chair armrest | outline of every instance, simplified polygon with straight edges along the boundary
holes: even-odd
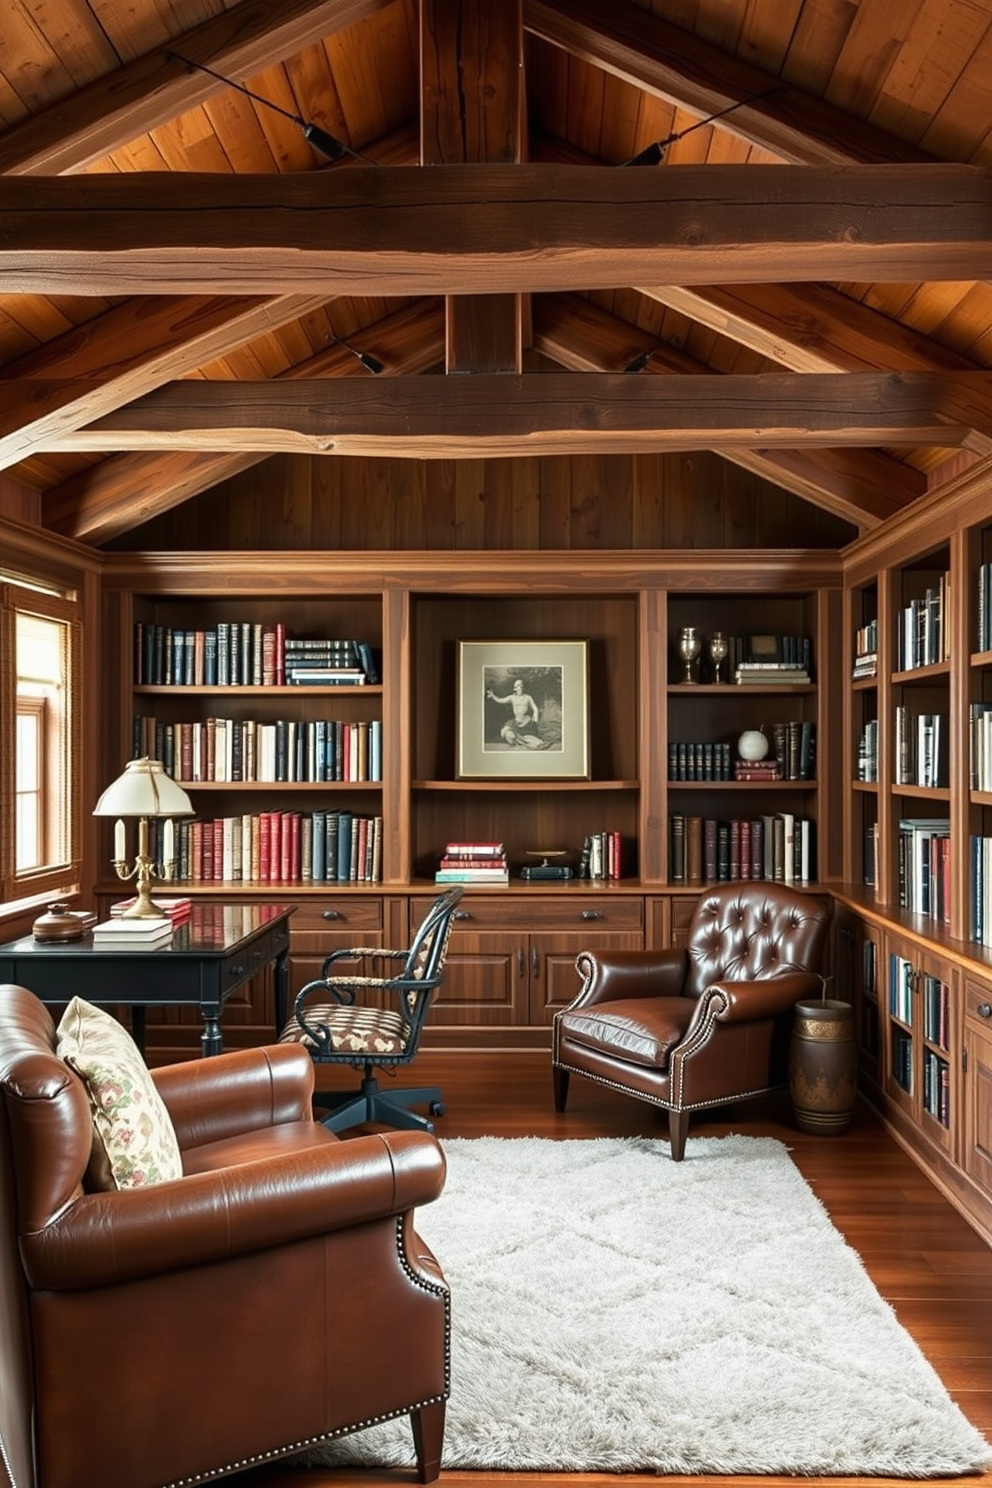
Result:
[[[408,951],[398,949],[358,946],[357,947],[339,948],[327,954],[322,964],[321,979],[328,979],[328,968],[342,960],[406,959]]]
[[[436,1198],[444,1187],[445,1159],[439,1143],[426,1132],[391,1132],[359,1137],[142,1188],[81,1195],[41,1231],[21,1235],[20,1248],[29,1285],[37,1289],[68,1291],[123,1283],[190,1266],[205,1265],[400,1214]]]
[[[583,980],[581,990],[569,1005],[569,1010],[588,1007],[615,1000],[642,997],[669,997],[682,995],[688,964],[687,953],[683,950],[667,948],[653,951],[581,951],[576,960],[576,969]]]
[[[204,1059],[192,1060],[151,1070],[152,1078],[169,1111],[181,1150],[264,1127],[311,1119],[314,1078],[313,1063],[305,1047],[287,1044],[233,1051]]]
[[[813,996],[819,997],[822,985],[821,976],[810,972],[790,972],[776,977],[751,981],[724,981],[711,984],[700,997],[700,1014],[707,1004],[715,998],[723,1005],[716,1008],[714,1015],[720,1022],[740,1022],[769,1018],[790,1010],[797,1001]]]

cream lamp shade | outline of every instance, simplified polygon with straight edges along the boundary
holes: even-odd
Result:
[[[161,761],[145,757],[129,761],[123,773],[103,791],[92,813],[97,816],[154,818],[193,815],[194,809],[188,795],[165,771]]]

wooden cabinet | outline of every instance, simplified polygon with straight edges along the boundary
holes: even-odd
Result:
[[[546,1046],[548,1028],[556,1011],[570,1002],[579,989],[575,960],[580,951],[593,947],[608,949],[641,949],[644,944],[644,904],[641,895],[625,896],[577,884],[569,891],[554,895],[516,891],[501,896],[467,893],[456,911],[448,954],[445,978],[429,1017],[428,1043],[455,1043],[470,1026],[485,1042],[523,1046]],[[422,901],[412,897],[410,910],[411,930],[422,914]]]
[[[831,995],[853,1005],[855,1013],[859,1081],[877,1093],[881,1082],[881,1038],[882,1016],[879,998],[879,981],[883,964],[882,936],[877,928],[839,906],[834,921]]]
[[[966,1173],[988,1194],[992,1196],[992,984],[969,977],[965,983],[964,1030],[964,1091],[961,1160]]]

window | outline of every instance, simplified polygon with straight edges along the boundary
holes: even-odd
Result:
[[[0,832],[0,900],[8,904],[74,888],[79,873],[80,829],[78,774],[78,739],[73,682],[78,673],[80,628],[75,594],[0,575],[0,712],[3,752],[0,762],[0,803],[3,826]]]

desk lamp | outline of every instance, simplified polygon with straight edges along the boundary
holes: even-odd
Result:
[[[116,817],[114,867],[119,879],[126,882],[134,878],[136,893],[135,903],[122,913],[129,918],[161,917],[165,912],[151,898],[151,881],[158,875],[149,853],[148,818],[165,818],[163,837],[164,878],[171,878],[175,862],[173,817],[194,815],[194,809],[187,794],[166,772],[161,761],[145,757],[128,761],[124,772],[101,795],[93,811],[93,815]],[[129,867],[126,855],[125,817],[137,817],[139,824],[138,849],[134,867]]]

